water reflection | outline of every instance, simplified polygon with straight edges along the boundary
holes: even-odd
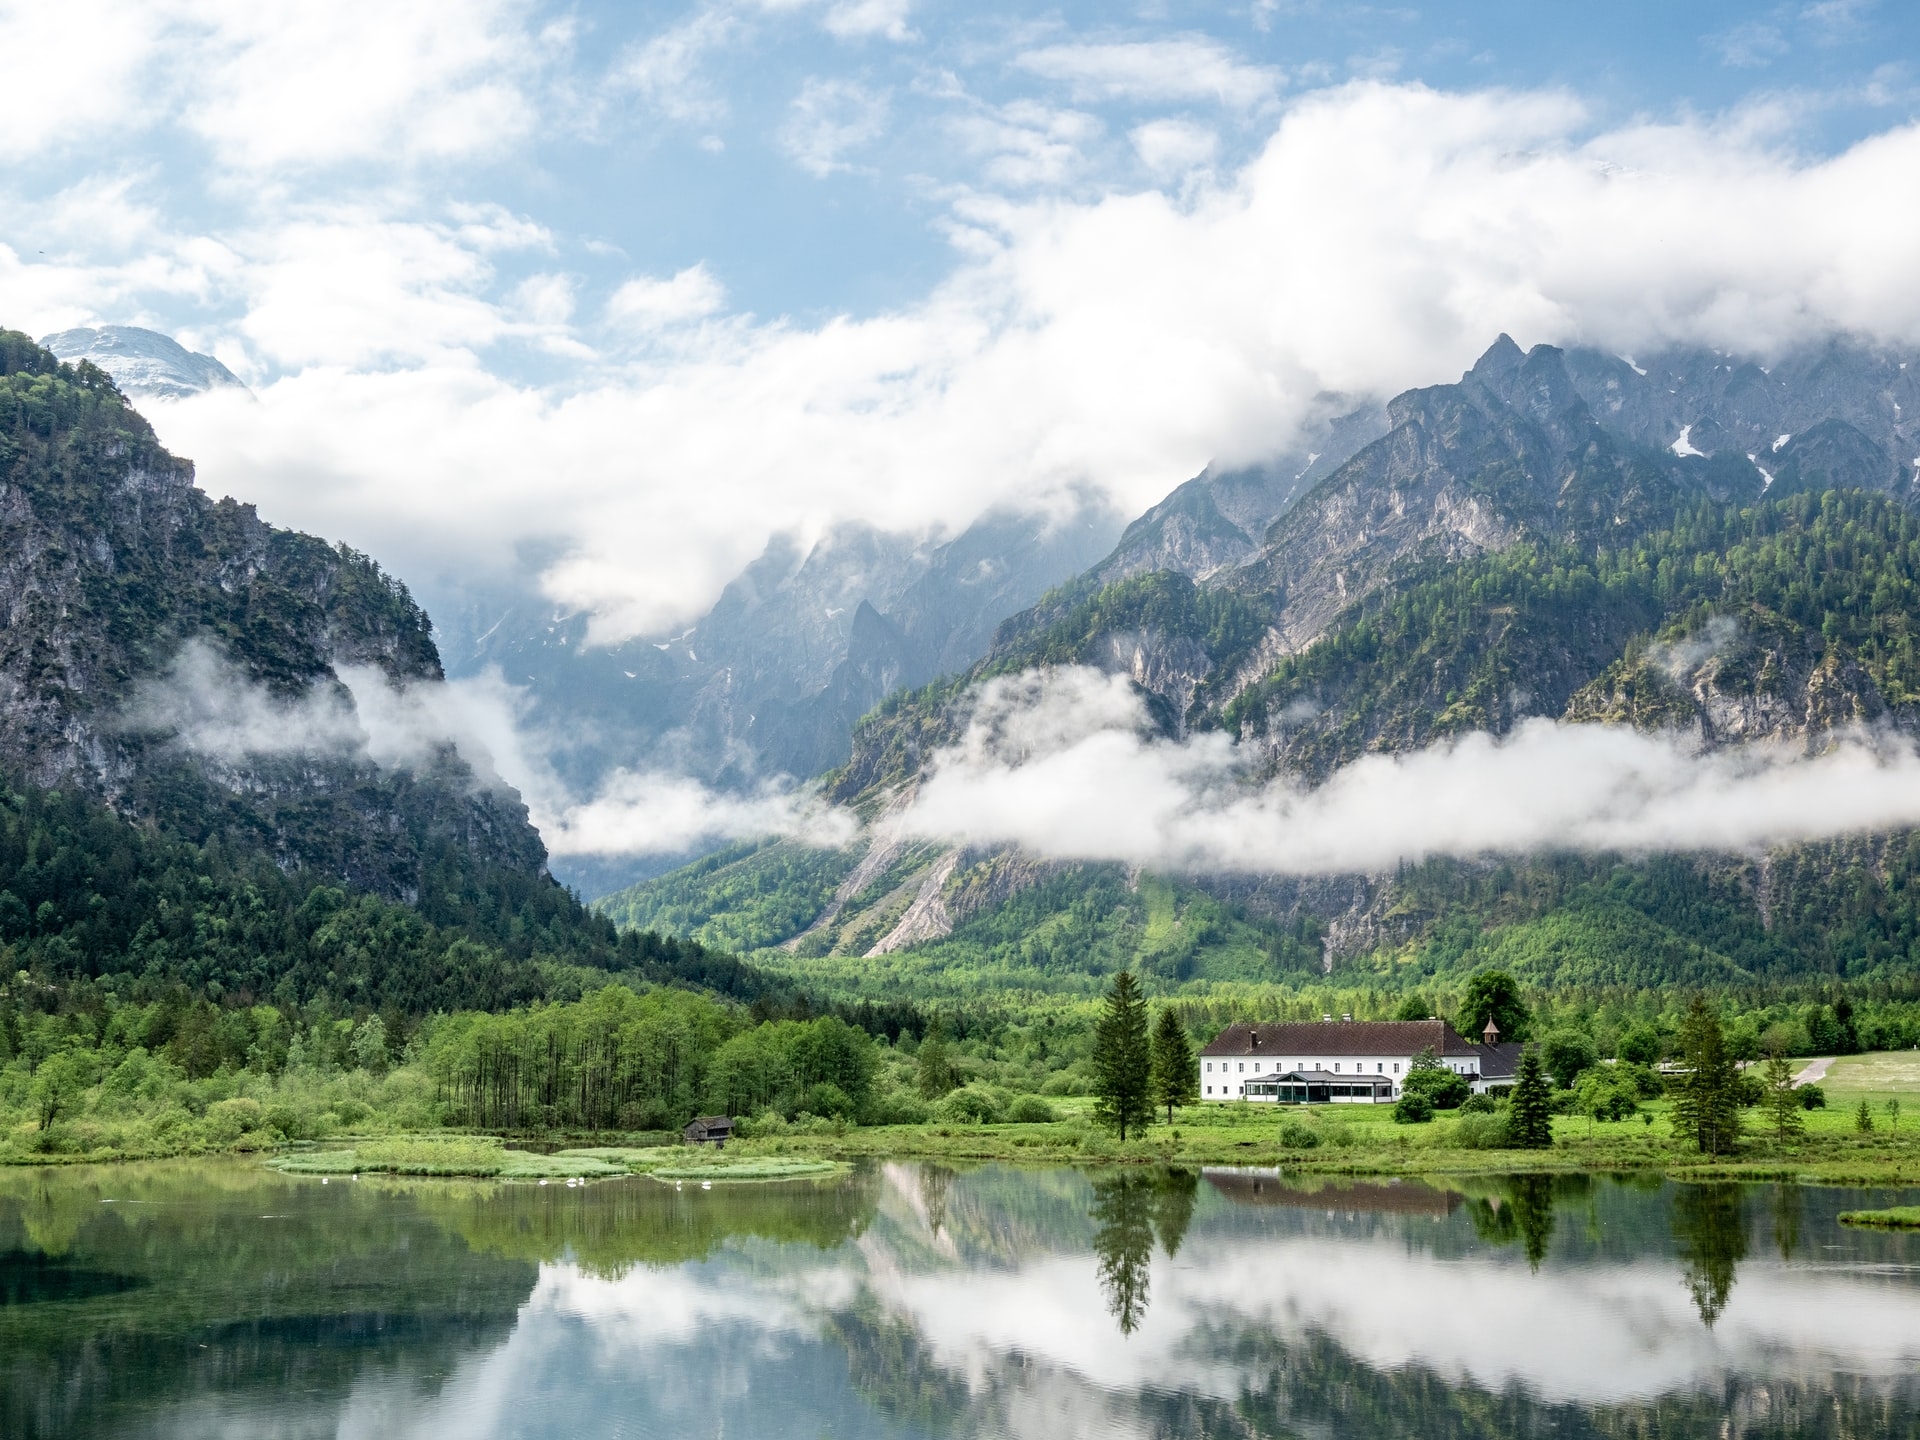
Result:
[[[1741,1190],[1735,1183],[1683,1185],[1674,1196],[1672,1218],[1673,1236],[1685,1266],[1684,1282],[1704,1324],[1711,1329],[1725,1309],[1732,1291],[1737,1263],[1746,1257],[1747,1245]]]
[[[1026,1170],[881,1164],[834,1183],[681,1190],[640,1180],[569,1188],[428,1182],[319,1185],[226,1164],[0,1174],[0,1256],[24,1257],[0,1314],[0,1434],[38,1435],[637,1436],[801,1435],[848,1437],[1715,1435],[1920,1435],[1920,1246],[1913,1237],[1841,1230],[1838,1210],[1908,1198],[1837,1191],[1531,1176],[1422,1181],[1319,1179],[1248,1170]]]

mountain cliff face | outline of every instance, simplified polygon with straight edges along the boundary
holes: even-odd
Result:
[[[179,726],[142,720],[137,700],[152,685],[228,687],[268,717],[294,717],[316,694],[352,711],[337,674],[346,666],[367,667],[395,686],[440,679],[440,665],[425,614],[363,555],[263,523],[249,506],[213,501],[194,487],[191,465],[168,454],[101,369],[64,364],[20,335],[0,331],[0,674],[0,764],[15,781],[46,788],[74,787],[197,844],[216,837],[242,850],[264,849],[279,864],[391,898],[413,899],[425,866],[451,852],[473,865],[544,877],[544,850],[518,798],[442,744],[409,768],[382,768],[353,746],[226,748],[216,756],[190,746]],[[220,659],[219,669],[190,683],[173,670],[190,645]]]
[[[829,793],[872,814],[906,800],[933,750],[958,738],[980,682],[1024,667],[1077,663],[1128,675],[1167,734],[1223,727],[1280,771],[1313,781],[1368,751],[1397,751],[1539,715],[1691,730],[1704,746],[1783,737],[1816,747],[1833,727],[1870,720],[1920,726],[1920,527],[1914,469],[1893,459],[1920,451],[1920,404],[1909,359],[1836,342],[1765,366],[1697,350],[1630,359],[1542,346],[1525,353],[1503,336],[1459,382],[1396,396],[1370,437],[1269,523],[1256,544],[1224,520],[1206,476],[1131,526],[1112,557],[1001,626],[993,648],[964,676],[890,699],[862,721]],[[997,969],[1028,983],[1070,985],[1098,966],[1131,963],[1177,978],[1251,978],[1365,962],[1413,976],[1493,953],[1539,979],[1629,984],[1814,970],[1859,973],[1903,950],[1904,916],[1919,912],[1908,845],[1896,836],[1864,861],[1856,845],[1801,846],[1772,856],[1440,862],[1394,877],[1199,876],[1157,881],[1108,866],[1038,864],[1023,856],[922,848],[868,874],[859,854],[816,858],[812,917],[783,936],[797,968],[853,986]],[[788,859],[779,845],[729,860],[734,894]],[[727,905],[680,887],[678,904],[693,928],[726,924]],[[616,897],[626,915],[653,914],[657,889]]]

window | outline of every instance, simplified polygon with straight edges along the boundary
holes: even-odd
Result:
[[[1340,1073],[1340,1062],[1335,1062],[1333,1069],[1335,1073]]]
[[[1393,1068],[1393,1073],[1397,1076],[1400,1072],[1400,1066],[1399,1062],[1395,1062]]]
[[[1212,1073],[1213,1066],[1211,1061],[1206,1062],[1206,1070],[1208,1073]]]
[[[1385,1072],[1385,1062],[1377,1062],[1377,1072],[1384,1074]]]
[[[1240,1073],[1244,1073],[1245,1069],[1245,1062],[1239,1062],[1238,1069]]]

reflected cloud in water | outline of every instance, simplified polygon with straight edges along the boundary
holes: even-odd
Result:
[[[90,1197],[66,1204],[61,1265],[134,1278],[125,1292],[0,1310],[7,1387],[60,1384],[80,1400],[55,1416],[9,1389],[1,1416],[10,1434],[659,1435],[1009,1436],[1518,1434],[1892,1434],[1920,1427],[1920,1247],[1909,1237],[1844,1232],[1832,1216],[1858,1196],[1790,1187],[1696,1187],[1530,1176],[1449,1181],[1325,1181],[1252,1170],[974,1170],[894,1164],[834,1184],[677,1193],[636,1179],[561,1193],[518,1187],[400,1188],[341,1197],[276,1178],[273,1206],[246,1190],[185,1203],[175,1245],[206,1247],[199,1295],[175,1321],[149,1298],[185,1281],[150,1268],[167,1206],[145,1210],[137,1238]],[[303,1291],[308,1312],[351,1299],[328,1276],[377,1275],[351,1314],[378,1314],[387,1341],[355,1348],[339,1336],[266,1353],[252,1309],[271,1283]],[[182,1379],[131,1367],[110,1384],[85,1362],[108,1331],[175,1356],[209,1345],[216,1362]],[[30,1248],[25,1213],[0,1182],[0,1247]],[[283,1210],[302,1228],[290,1249],[249,1218]],[[489,1318],[461,1332],[468,1293]]]

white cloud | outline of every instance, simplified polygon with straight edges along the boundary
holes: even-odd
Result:
[[[828,848],[846,845],[856,836],[858,824],[847,812],[831,808],[810,793],[771,785],[746,794],[716,792],[690,778],[668,772],[613,771],[592,801],[567,804],[540,819],[543,840],[555,855],[644,855],[685,853],[698,845],[733,839],[781,836]]]
[[[623,282],[606,304],[608,319],[646,331],[708,316],[721,308],[725,300],[724,286],[702,264],[691,266],[664,280],[642,276]]]
[[[922,302],[867,317],[702,327],[697,342],[625,367],[589,366],[552,389],[511,384],[481,367],[481,352],[523,324],[492,289],[498,245],[538,243],[506,221],[295,220],[279,232],[214,236],[229,260],[192,259],[185,240],[155,254],[156,284],[213,284],[246,300],[236,331],[293,374],[257,387],[258,406],[213,393],[155,411],[166,442],[195,460],[207,488],[257,501],[268,518],[352,542],[416,581],[508,568],[522,539],[549,541],[564,554],[543,580],[553,598],[595,611],[597,640],[680,626],[783,530],[813,537],[846,520],[918,533],[963,526],[994,505],[1048,504],[1083,486],[1136,513],[1211,461],[1246,464],[1284,449],[1327,392],[1384,395],[1456,374],[1502,329],[1525,341],[1590,342],[1627,355],[1676,339],[1764,354],[1836,328],[1887,341],[1920,341],[1920,258],[1908,242],[1907,182],[1920,168],[1920,126],[1895,127],[1827,160],[1796,159],[1769,136],[1692,121],[1589,134],[1581,106],[1564,94],[1440,93],[1419,86],[1360,83],[1299,99],[1249,163],[1176,197],[1153,190],[1090,200],[963,198],[951,213],[961,264]],[[0,305],[50,330],[98,294],[137,296],[143,283],[130,260],[93,271],[26,264],[0,251]]]
[[[825,29],[840,38],[856,38],[878,36],[898,42],[913,38],[907,23],[913,0],[841,0],[829,8],[822,22]]]
[[[278,694],[249,679],[210,644],[196,639],[184,644],[166,671],[139,684],[121,719],[132,730],[159,734],[194,752],[231,765],[252,758],[311,754],[365,760],[386,769],[410,769],[429,762],[444,748],[451,745],[469,762],[481,784],[509,783],[540,797],[553,788],[523,745],[516,719],[521,697],[495,673],[453,683],[420,681],[397,687],[377,667],[343,666],[294,695]]]
[[[1097,116],[1022,99],[999,107],[981,107],[949,119],[948,129],[968,152],[985,158],[984,179],[991,184],[1011,191],[1061,186],[1078,176],[1088,148],[1105,130]]]
[[[1141,162],[1150,173],[1161,179],[1177,178],[1212,164],[1219,150],[1219,136],[1209,127],[1180,119],[1162,119],[1142,124],[1128,133]]]
[[[907,23],[914,0],[752,0],[756,8],[771,14],[805,12],[817,15],[820,27],[838,39],[853,40],[877,37],[903,43],[917,38]]]
[[[247,0],[186,0],[174,7],[177,26],[173,57],[188,126],[211,142],[226,164],[250,170],[362,160],[468,157],[492,153],[531,130],[537,112],[526,85],[556,37],[531,31],[519,0],[311,0],[262,6]]]
[[[720,793],[679,774],[615,770],[590,799],[570,795],[542,758],[539,740],[524,729],[525,694],[494,671],[455,682],[417,681],[399,687],[373,666],[342,666],[294,695],[278,694],[249,679],[210,644],[195,639],[183,646],[166,671],[139,684],[120,721],[131,730],[153,734],[228,766],[259,758],[313,755],[365,761],[389,771],[421,768],[451,746],[470,764],[480,785],[509,785],[521,795],[552,854],[643,855],[683,853],[702,843],[777,835],[824,847],[847,845],[858,832],[858,820],[806,790],[771,782],[750,793]]]
[[[1246,772],[1259,757],[1215,732],[1179,744],[1150,737],[1146,712],[1125,677],[1072,668],[1001,678],[984,686],[964,740],[937,755],[912,807],[896,822],[907,835],[984,844],[1013,844],[1053,858],[1118,861],[1164,869],[1312,874],[1383,871],[1433,855],[1471,856],[1550,850],[1736,850],[1920,823],[1920,751],[1898,737],[1853,735],[1815,758],[1787,746],[1701,753],[1684,738],[1532,719],[1501,740],[1479,733],[1406,755],[1363,757],[1310,791],[1282,779],[1256,786]]]
[[[1251,108],[1276,94],[1283,80],[1279,71],[1242,62],[1232,50],[1203,35],[1134,42],[1060,44],[1033,49],[1016,57],[1015,65],[1033,74],[1066,84],[1077,101],[1117,100],[1152,102],[1209,100],[1232,108]]]
[[[18,157],[135,122],[141,116],[144,73],[151,61],[162,18],[155,8],[135,0],[64,0],[56,5],[33,0],[0,0],[0,124],[0,151]]]
[[[1754,22],[1736,25],[1724,32],[1708,37],[1707,43],[1720,57],[1723,64],[1734,67],[1762,67],[1789,53],[1790,47],[1777,26]]]
[[[781,147],[800,167],[820,178],[851,167],[845,157],[885,134],[889,108],[887,97],[850,80],[808,77],[792,103],[779,135]]]
[[[614,86],[634,90],[669,120],[688,125],[713,125],[726,118],[728,105],[704,72],[708,57],[735,42],[744,32],[740,21],[720,7],[707,7],[629,50],[612,74]]]

